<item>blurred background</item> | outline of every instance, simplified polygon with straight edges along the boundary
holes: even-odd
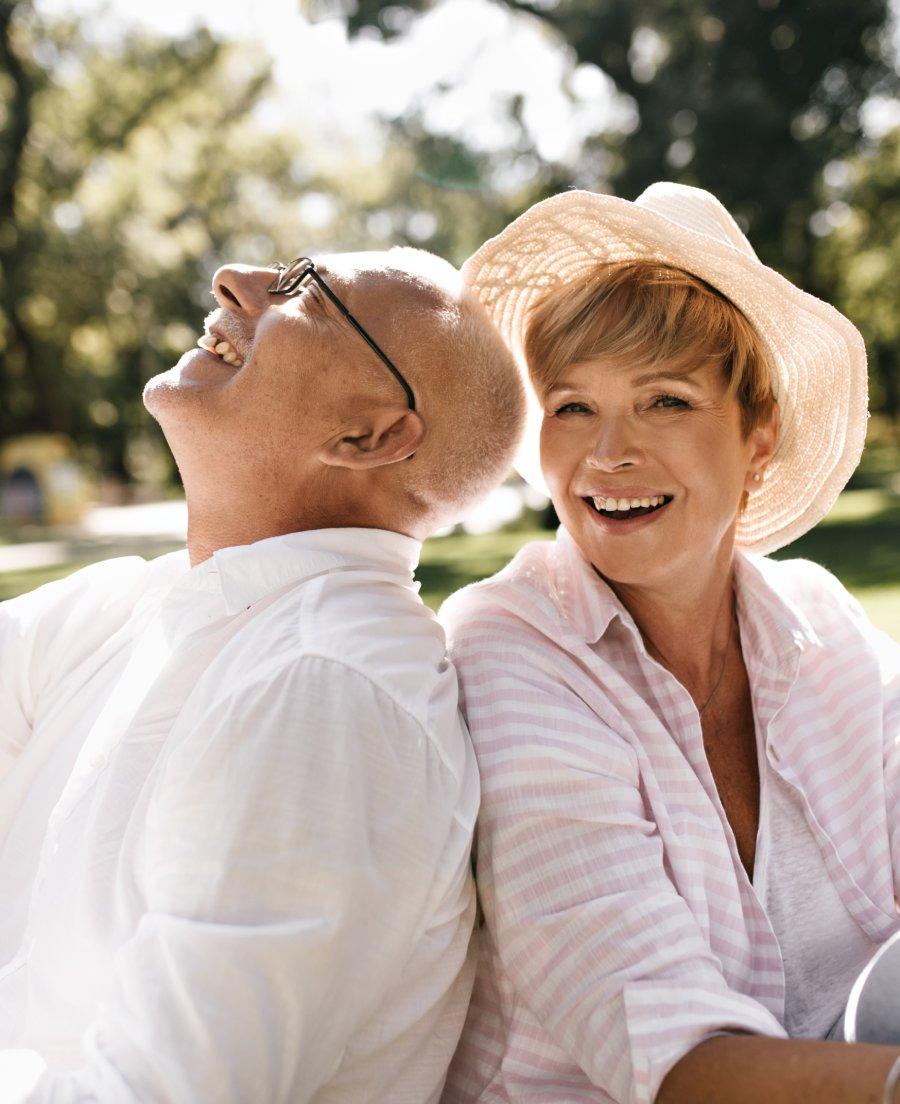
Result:
[[[900,0],[445,0],[380,3],[375,0],[107,0],[0,0],[0,600],[112,554],[156,555],[184,544],[185,509],[166,442],[140,402],[143,385],[195,342],[210,307],[210,274],[226,259],[265,264],[304,253],[413,243],[459,262],[532,202],[573,184],[633,199],[653,180],[670,179],[710,189],[734,214],[764,261],[842,310],[861,328],[868,346],[873,417],[863,463],[827,520],[779,556],[805,555],[830,567],[863,602],[876,622],[900,638],[900,107]],[[498,569],[524,541],[548,533],[554,521],[545,504],[512,479],[460,528],[427,542],[420,572],[425,599],[434,605],[460,585]]]

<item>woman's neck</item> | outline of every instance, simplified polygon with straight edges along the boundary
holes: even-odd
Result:
[[[694,564],[688,578],[666,580],[658,586],[637,586],[609,583],[636,622],[650,654],[674,674],[696,700],[704,701],[712,690],[721,672],[724,657],[737,630],[734,606],[733,575],[733,550],[727,554],[708,562]]]

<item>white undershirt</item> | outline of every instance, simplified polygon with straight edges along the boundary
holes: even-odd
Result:
[[[772,769],[764,752],[759,755],[761,786],[760,823],[753,886],[769,917],[781,949],[785,974],[785,1011],[784,1026],[790,1037],[823,1038],[842,1012],[856,976],[878,947],[852,919],[827,873],[820,849],[805,818],[800,794]]]

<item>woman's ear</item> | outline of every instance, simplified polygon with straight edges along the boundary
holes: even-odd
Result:
[[[352,469],[375,468],[407,459],[419,448],[425,436],[425,424],[418,412],[406,409],[388,408],[369,412],[353,424],[344,427],[340,433],[325,443],[319,452],[318,458],[325,464]]]
[[[778,404],[774,403],[769,417],[758,423],[750,432],[748,439],[752,446],[752,453],[745,481],[745,490],[752,490],[759,487],[766,468],[771,461],[777,448],[780,428],[780,418]]]

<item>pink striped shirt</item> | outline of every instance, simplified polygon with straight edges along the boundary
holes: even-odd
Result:
[[[581,554],[569,534],[561,528],[556,541],[531,543],[498,575],[454,594],[441,613],[461,682],[462,700],[481,769],[482,805],[477,836],[477,873],[484,916],[478,975],[470,1013],[443,1097],[445,1104],[557,1104],[586,1101],[649,1104],[675,1061],[705,1038],[732,1029],[784,1037],[784,971],[775,934],[741,861],[705,755],[698,711],[680,682],[648,656],[633,619]],[[769,767],[797,789],[830,878],[853,920],[878,943],[900,928],[896,896],[900,868],[900,647],[872,626],[857,603],[825,569],[804,560],[780,562],[738,552],[735,559],[735,586],[742,644],[756,718]]]

